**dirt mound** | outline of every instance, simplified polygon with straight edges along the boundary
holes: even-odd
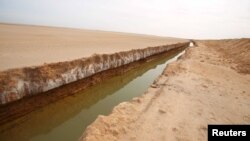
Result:
[[[210,40],[196,41],[196,44],[200,45],[201,44],[207,46],[212,47],[219,52],[227,59],[229,63],[233,63],[237,66],[232,68],[236,69],[238,72],[243,73],[250,74],[250,39],[245,38],[243,39],[237,39],[219,40]]]

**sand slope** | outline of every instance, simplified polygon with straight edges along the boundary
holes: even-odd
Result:
[[[147,91],[143,96],[136,98],[129,102],[122,103],[115,107],[112,113],[108,116],[99,116],[94,123],[87,128],[80,140],[85,141],[107,140],[111,141],[114,140],[125,141],[129,140],[133,141],[148,141],[155,140],[163,141],[167,140],[171,141],[180,140],[192,141],[201,140],[199,141],[207,140],[207,124],[250,124],[250,75],[248,61],[238,61],[250,59],[250,52],[245,52],[250,48],[249,39],[242,39],[240,40],[214,41],[201,41],[197,43],[198,47],[189,48],[184,56],[176,62],[169,65],[163,73]]]
[[[142,35],[134,34],[111,32],[97,31],[91,30],[87,30],[64,28],[47,27],[37,26],[16,25],[6,24],[0,24],[0,71],[12,68],[17,68],[26,66],[41,65],[45,63],[49,63],[77,59],[84,57],[88,57],[94,54],[107,54],[134,49],[147,48],[145,47],[164,45],[180,42],[187,41],[187,40],[172,38]]]

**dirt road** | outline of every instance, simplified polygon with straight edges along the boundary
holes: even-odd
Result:
[[[114,140],[125,141],[129,140],[133,141],[166,141],[184,140],[186,141],[207,140],[207,124],[250,124],[250,69],[249,65],[250,59],[250,39],[240,39],[238,40],[204,41],[198,41],[195,43],[199,46],[187,49],[185,55],[181,57],[178,61],[173,63],[167,67],[163,73],[147,91],[145,94],[128,102],[122,103],[115,107],[109,116],[99,116],[86,130],[80,140],[85,141],[107,140],[111,141]]]

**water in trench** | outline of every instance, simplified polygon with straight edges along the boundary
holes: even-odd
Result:
[[[98,115],[108,115],[115,106],[124,101],[127,101],[144,93],[156,77],[160,75],[167,64],[173,61],[184,52],[178,51],[173,51],[161,55],[151,61],[146,62],[134,69],[121,75],[103,81],[103,82],[89,88],[72,96],[69,96],[63,99],[39,109],[25,116],[21,122],[13,127],[0,133],[0,140],[7,141],[60,141],[64,140],[71,141],[78,140],[87,126],[95,120]]]

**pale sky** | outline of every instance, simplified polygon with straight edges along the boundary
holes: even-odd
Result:
[[[5,23],[17,23],[39,25],[70,27],[101,30],[138,33],[172,37],[193,38],[237,38],[246,37],[250,38],[250,0],[0,0],[0,22]]]

